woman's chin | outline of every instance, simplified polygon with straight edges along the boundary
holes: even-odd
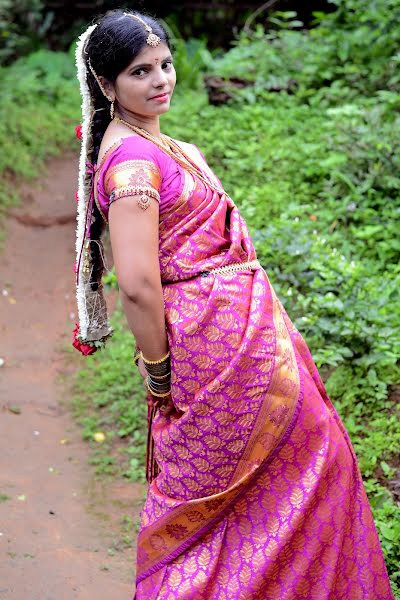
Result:
[[[170,107],[170,101],[167,102],[162,104],[155,109],[154,110],[154,114],[156,115],[160,115],[165,113],[169,111]]]

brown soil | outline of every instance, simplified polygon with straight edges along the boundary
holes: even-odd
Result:
[[[2,460],[0,483],[0,600],[130,600],[134,591],[134,549],[119,544],[121,519],[125,514],[136,520],[143,495],[142,487],[123,482],[103,483],[96,481],[88,464],[88,449],[69,411],[69,393],[67,383],[74,370],[87,359],[78,357],[66,358],[65,352],[75,319],[74,276],[74,223],[77,164],[75,157],[64,160],[52,160],[49,165],[45,184],[23,187],[24,204],[8,220],[6,245],[1,257],[0,297],[0,443]]]

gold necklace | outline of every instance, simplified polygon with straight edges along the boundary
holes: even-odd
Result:
[[[123,124],[139,135],[152,142],[167,154],[181,166],[181,167],[200,179],[204,184],[221,193],[225,193],[221,187],[212,182],[210,178],[206,176],[192,160],[174,140],[168,136],[162,134],[162,142],[157,138],[144,129],[136,126],[118,117],[114,117],[114,120]]]

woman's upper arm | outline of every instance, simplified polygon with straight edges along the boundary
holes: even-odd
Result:
[[[125,196],[112,203],[109,212],[109,228],[112,249],[119,287],[130,299],[135,300],[148,287],[152,287],[160,282],[160,274],[158,257],[159,235],[159,210],[158,203],[154,199],[147,209],[143,210],[140,206],[140,196]]]
[[[112,249],[119,285],[122,291],[132,298],[148,285],[160,280],[158,257],[159,229],[159,206],[162,178],[155,147],[143,138],[125,139],[123,144],[108,163],[101,180],[101,187],[106,203],[105,210],[108,217]]]

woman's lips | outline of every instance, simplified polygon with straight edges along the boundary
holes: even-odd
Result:
[[[149,99],[158,102],[163,102],[167,101],[169,97],[169,93],[165,93],[158,95],[151,98]]]

